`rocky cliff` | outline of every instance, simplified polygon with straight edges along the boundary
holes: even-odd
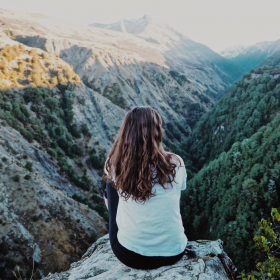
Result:
[[[99,216],[97,212],[71,198],[71,194],[75,193],[83,195],[80,189],[67,181],[59,173],[59,167],[52,161],[47,153],[41,150],[40,144],[35,141],[31,144],[27,142],[19,132],[8,126],[0,126],[0,175],[1,179],[0,188],[0,225],[1,229],[0,236],[1,257],[0,261],[1,279],[14,279],[11,270],[18,264],[21,268],[21,272],[25,273],[32,262],[32,256],[33,252],[31,246],[35,245],[35,260],[38,271],[37,277],[41,276],[50,271],[57,271],[68,268],[71,262],[78,260],[92,242],[93,238],[102,236],[108,232],[106,222]]]
[[[163,279],[167,280],[172,279],[197,279],[201,280],[212,279],[235,279],[236,273],[236,269],[231,260],[223,250],[222,244],[222,240],[212,241],[208,241],[204,240],[188,242],[183,258],[173,265],[160,267],[160,268],[148,270],[133,269],[123,264],[116,258],[111,249],[109,238],[108,234],[98,240],[89,248],[80,261],[72,264],[70,270],[60,273],[50,274],[43,280],[59,280],[90,279],[110,279],[114,280],[125,279],[127,280],[140,279],[144,280]]]
[[[99,169],[103,167],[101,156],[110,147],[125,112],[109,100],[84,85],[73,71],[69,65],[62,60],[39,49],[24,47],[0,32],[0,197],[0,279],[14,279],[12,272],[18,264],[23,278],[29,276],[33,252],[31,246],[35,246],[34,260],[37,273],[33,279],[40,279],[48,273],[68,269],[70,264],[81,257],[90,245],[99,237],[107,233],[107,223],[104,215],[105,207],[100,190],[100,174]],[[59,135],[68,137],[62,146],[57,145]],[[70,82],[65,78],[66,71]],[[66,152],[66,143],[70,148]]]

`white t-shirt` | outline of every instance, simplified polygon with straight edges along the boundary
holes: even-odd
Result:
[[[165,184],[169,188],[165,190],[157,182],[154,186],[152,192],[156,192],[156,196],[152,197],[143,204],[133,201],[131,197],[126,202],[119,192],[119,202],[117,210],[116,221],[119,230],[117,234],[119,243],[129,250],[145,256],[174,256],[179,254],[185,250],[188,240],[184,232],[180,210],[180,204],[181,190],[186,190],[187,180],[187,175],[183,160],[178,156],[181,161],[182,168],[177,160],[175,163],[177,163],[175,181],[178,183],[172,182],[173,188],[170,187],[171,184]]]

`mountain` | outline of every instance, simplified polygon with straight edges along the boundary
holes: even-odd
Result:
[[[90,26],[101,28],[109,29],[112,30],[125,33],[129,33],[134,34],[134,35],[143,33],[143,31],[147,31],[147,27],[151,25],[158,26],[160,27],[158,28],[162,28],[162,27],[166,28],[164,36],[166,33],[170,33],[166,30],[170,30],[172,34],[172,30],[169,26],[165,25],[160,26],[157,24],[155,22],[149,15],[144,15],[143,17],[139,19],[127,20],[124,19],[115,23],[108,24],[104,24],[96,23],[90,24]]]
[[[184,140],[189,131],[200,116],[211,108],[227,88],[231,84],[244,73],[238,67],[204,45],[196,43],[165,25],[154,24],[152,20],[147,16],[139,20],[120,23],[110,28],[113,29],[126,30],[126,32],[120,32],[106,28],[99,28],[91,26],[81,26],[65,23],[42,16],[1,10],[1,30],[15,40],[32,47],[38,47],[44,50],[57,55],[72,66],[74,70],[80,77],[84,84],[108,99],[121,108],[126,110],[136,105],[151,105],[161,114],[165,127],[170,120],[180,123],[186,128],[186,133],[181,134]]]
[[[157,22],[149,16],[146,15],[139,19],[126,20],[124,19],[118,22],[110,24],[106,24],[94,23],[89,25],[91,26],[104,29],[111,30],[123,33],[129,33],[134,35],[140,38],[142,38],[149,42],[170,48],[175,47],[180,43],[180,38],[190,39],[177,32],[170,27],[166,24],[159,23]]]
[[[220,54],[234,63],[240,66],[246,72],[250,71],[250,69],[254,68],[264,60],[275,53],[275,52],[280,51],[280,40],[276,40],[278,41],[266,41],[254,44],[255,45],[245,46],[239,46],[231,48],[228,48],[222,51]]]
[[[261,67],[268,66],[272,68],[279,68],[280,64],[280,50],[275,52],[270,56],[268,57],[259,64],[258,63],[257,67]]]
[[[226,60],[206,46],[195,42],[187,37],[176,31],[166,24],[162,24],[157,22],[147,15],[146,15],[140,19],[126,20],[122,20],[118,22],[110,24],[101,24],[97,23],[91,24],[91,26],[116,31],[123,33],[130,33],[149,42],[162,46],[172,51],[167,51],[164,55],[167,60],[167,65],[176,67],[177,62],[180,66],[179,69],[183,67],[182,62],[188,64],[188,62],[191,64],[203,63],[213,67],[215,65],[221,69],[214,70],[218,76],[219,76],[230,83],[238,78],[242,75],[242,70],[235,65]],[[180,69],[187,72],[189,72],[185,64],[186,68]]]
[[[247,48],[247,46],[243,45],[238,45],[236,46],[227,48],[220,52],[220,55],[229,59],[232,59],[241,54],[245,52],[246,52]]]

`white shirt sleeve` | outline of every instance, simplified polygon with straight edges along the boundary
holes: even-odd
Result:
[[[183,179],[182,183],[181,190],[185,190],[187,186],[187,174],[185,166],[181,167],[179,167],[183,169],[182,175],[183,173]]]
[[[183,160],[180,156],[176,155],[179,157],[180,161],[181,162],[179,167],[178,167],[180,171],[179,170],[182,180],[181,190],[185,190],[187,186],[187,174],[185,165]]]
[[[107,158],[104,165],[104,172],[107,176],[108,175],[108,171],[106,169],[106,164],[108,160],[108,158]]]
[[[108,158],[107,158],[104,165],[104,169],[103,170],[106,175],[108,175],[109,174],[107,170],[106,169],[106,164],[108,160]],[[116,175],[112,174],[112,178],[113,176],[112,180],[115,181],[115,176]]]

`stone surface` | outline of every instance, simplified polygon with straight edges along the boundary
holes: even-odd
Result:
[[[143,280],[164,279],[168,280],[173,279],[182,279],[186,280],[191,279],[207,280],[220,279],[234,279],[236,273],[236,269],[231,260],[223,250],[222,244],[222,240],[212,241],[203,240],[193,241],[189,241],[185,251],[183,258],[176,263],[172,265],[149,270],[133,269],[121,263],[112,252],[109,240],[109,235],[107,234],[95,242],[87,251],[83,256],[81,260],[72,264],[70,270],[60,273],[50,274],[43,280],[83,280],[102,280],[100,279],[113,280],[121,279],[124,280],[141,279]]]

